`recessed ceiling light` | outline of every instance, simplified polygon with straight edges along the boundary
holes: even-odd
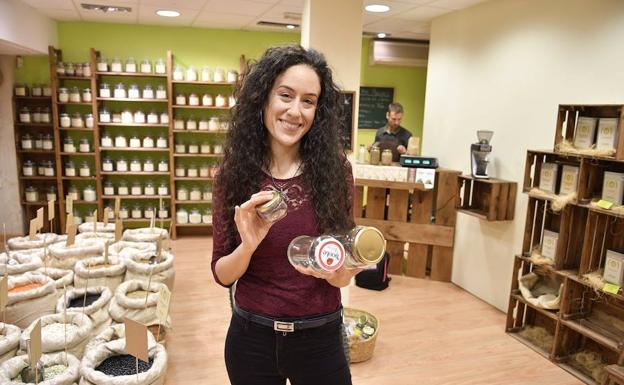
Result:
[[[180,12],[173,10],[160,10],[156,11],[156,14],[163,17],[176,17],[180,16]]]
[[[390,7],[386,5],[378,4],[370,4],[365,6],[365,10],[369,12],[378,13],[382,13],[390,11]]]
[[[297,27],[293,26],[295,25],[289,24],[285,27],[288,29],[294,29]]]
[[[386,33],[381,32],[377,34],[377,37],[380,38],[385,38],[387,36]]]

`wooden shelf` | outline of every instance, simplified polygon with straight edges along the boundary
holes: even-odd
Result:
[[[532,308],[543,315],[555,321],[559,318],[558,317],[557,313],[552,312],[542,308],[536,306],[525,300],[520,294],[516,294],[512,293],[510,298],[512,298],[519,301]]]
[[[147,223],[151,222],[151,219],[145,218],[138,219],[134,218],[130,218],[126,219],[123,219],[122,222],[125,223]],[[155,227],[159,227],[156,224],[161,221],[166,222],[172,221],[171,220],[171,218],[163,218],[165,219],[156,218],[155,221]]]
[[[111,175],[132,176],[160,176],[160,175],[164,176],[168,176],[170,172],[156,172],[158,171],[150,172],[116,172],[118,171],[109,172],[103,171],[99,174],[104,175]]]
[[[210,158],[220,158],[224,156],[221,154],[187,154],[189,153],[182,154],[176,153],[172,156],[177,157],[181,157],[181,158],[186,157],[190,157],[197,158],[195,157]]]
[[[519,333],[513,332],[514,333],[509,332],[508,335],[531,349],[539,354],[543,357],[547,359],[550,359],[550,353],[546,351],[529,341],[518,334]]]
[[[52,123],[24,123],[18,122],[20,123],[15,123],[15,126],[19,127],[23,127],[42,128],[53,128],[53,127]]]
[[[54,151],[48,150],[17,150],[17,153],[26,154],[49,154],[53,155],[54,153]]]
[[[432,191],[432,190],[426,190],[424,184],[420,183],[407,182],[389,181],[381,180],[369,179],[355,178],[355,186],[363,186],[383,188],[387,188],[405,190],[409,190]]]
[[[214,181],[214,178],[208,177],[174,177],[174,180],[179,181]]]
[[[171,199],[171,195],[163,196],[156,195],[152,196],[148,196],[142,195],[143,196],[121,195],[105,195],[101,197],[103,198],[101,199],[114,199],[119,198],[123,200],[159,200],[160,198],[165,199]]]
[[[75,176],[64,176],[60,178],[63,180],[92,180],[90,181],[96,180],[96,177],[94,176],[87,177]]]
[[[220,130],[216,131],[202,130],[186,130],[174,129],[173,131],[174,133],[195,134],[225,134],[229,132],[229,130]]]
[[[144,77],[161,78],[165,79],[167,78],[167,74],[144,73],[136,72],[114,72],[106,71],[108,72],[103,72],[97,71],[99,72],[94,73],[99,76],[105,76],[128,77]]]
[[[92,202],[88,201],[80,200],[73,200],[72,203],[74,204],[97,205],[98,205],[98,201],[97,200]]]
[[[22,201],[21,203],[22,205],[31,206],[47,206],[49,202],[45,201],[31,202]],[[56,201],[56,204],[58,204],[58,201]]]
[[[494,178],[486,179],[476,178],[466,175],[459,175],[457,179],[461,190],[463,185],[463,194],[458,202],[457,210],[480,219],[490,221],[511,221],[514,217],[517,186],[516,182],[507,181]]]
[[[195,200],[197,201],[187,200],[183,201],[177,200],[176,203],[176,205],[180,205],[181,204],[185,205],[196,204],[212,204],[212,200]]]
[[[90,81],[92,77],[78,76],[62,75],[58,75],[57,73],[56,77],[57,79],[62,80],[79,80]]]
[[[78,131],[89,132],[93,132],[94,130],[94,128],[71,128],[73,127],[67,128],[59,127],[59,130],[62,131]]]
[[[228,107],[204,106],[200,106],[180,105],[173,105],[172,107],[175,109],[196,109],[215,110],[228,110],[232,107]]]
[[[50,180],[56,180],[56,176],[20,176],[19,179],[22,180],[43,180],[41,181]]]
[[[65,152],[60,152],[60,155],[65,156],[93,156],[96,154],[93,152],[69,152],[71,153]]]
[[[58,105],[75,105],[88,106],[92,106],[92,102],[57,102]]]
[[[101,122],[97,125],[104,127],[157,127],[168,128],[170,124],[158,124],[136,123],[101,123]]]
[[[223,86],[228,86],[232,87],[235,86],[235,83],[223,82],[215,82],[195,81],[176,80],[172,80],[172,84],[185,84],[202,85]]]
[[[16,100],[23,101],[51,101],[51,96],[14,96],[15,101]]]
[[[155,99],[143,98],[113,98],[97,97],[96,100],[98,101],[102,101],[107,102],[105,101],[122,102],[139,102],[160,103],[168,103],[168,99]]]
[[[171,151],[167,148],[135,148],[127,147],[123,148],[111,147],[100,147],[100,151],[103,152],[115,151],[128,152],[167,152]]]
[[[176,223],[176,226],[179,227],[212,227],[212,224],[203,224],[205,223],[197,224],[189,224],[191,223],[184,224],[180,224]]]
[[[580,320],[560,320],[565,326],[590,339],[597,342],[602,345],[616,352],[620,353],[623,351],[621,345],[618,341],[603,335],[585,326],[581,325]]]

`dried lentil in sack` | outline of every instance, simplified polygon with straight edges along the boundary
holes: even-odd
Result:
[[[142,242],[149,242],[156,243],[160,237],[161,241],[165,241],[169,239],[169,235],[168,230],[155,227],[151,228],[146,228],[128,229],[124,231],[122,238],[123,241]]]
[[[148,282],[133,280],[122,283],[117,289],[113,298],[110,303],[109,312],[113,320],[120,323],[124,322],[124,318],[127,317],[148,326],[157,326],[160,322],[157,316],[156,310],[161,288],[165,284],[154,282],[150,282],[148,291]],[[161,338],[165,335],[166,329],[171,328],[171,320],[168,316],[166,324],[161,326]],[[132,293],[139,291],[149,292],[146,304],[145,295],[133,297]]]
[[[18,276],[9,276],[8,285],[9,294],[7,306],[5,310],[6,316],[6,322],[17,326],[21,328],[25,328],[30,325],[33,321],[45,315],[54,313],[57,295],[54,281],[50,278],[42,274],[29,272]]]
[[[11,238],[7,242],[9,250],[25,250],[39,248],[43,249],[44,245],[48,245],[62,241],[66,241],[67,237],[66,235],[60,235],[53,233],[44,233],[42,234],[36,234],[34,240],[31,240],[29,236]]]
[[[53,280],[54,280],[57,291],[57,298],[63,296],[63,290],[65,289],[69,290],[73,288],[74,277],[74,273],[72,270],[47,267],[42,267],[35,272],[48,276]]]
[[[50,265],[52,267],[64,269],[73,269],[77,261],[90,257],[99,256],[103,254],[105,242],[103,239],[87,239],[79,241],[70,246],[66,246],[66,242],[55,243],[48,248],[51,259]]]
[[[67,352],[79,359],[83,356],[85,348],[92,334],[93,324],[91,320],[88,316],[81,313],[67,311],[66,315],[62,314],[54,314],[45,316],[35,321],[27,328],[22,333],[20,339],[20,350],[26,354],[31,331],[39,320],[41,321],[41,347],[43,353],[52,353],[65,351],[65,345],[67,348]]]
[[[39,382],[39,385],[74,385],[78,384],[80,373],[80,362],[77,358],[70,354],[63,353],[43,354],[40,360],[44,368],[44,381]],[[15,385],[23,385],[21,378],[21,371],[30,365],[28,355],[21,355],[4,362],[0,367],[0,384]],[[66,366],[66,370],[60,370],[62,366]],[[19,378],[19,382],[14,380]]]
[[[96,222],[95,233],[115,233],[115,223],[110,223],[106,224],[103,222]],[[79,233],[84,233],[93,232],[94,230],[93,222],[86,222],[79,225],[78,228]]]
[[[0,275],[4,275],[5,271],[9,275],[19,275],[28,272],[34,271],[43,266],[43,262],[42,259],[44,254],[43,249],[29,249],[31,250],[15,251],[0,254]]]
[[[164,384],[167,368],[167,354],[165,348],[157,343],[148,347],[148,355],[151,365],[147,370],[139,373],[137,382],[137,376],[135,370],[135,362],[134,358],[126,362],[129,367],[123,367],[117,366],[110,369],[120,372],[133,373],[129,375],[108,375],[98,369],[101,364],[112,357],[127,355],[125,348],[125,339],[101,344],[86,353],[83,359],[81,369],[82,377],[80,381],[80,385],[126,385],[130,384],[147,385],[160,385]],[[117,358],[117,363],[122,362],[124,358]]]
[[[67,296],[59,298],[56,307],[56,312],[60,314],[67,306],[67,312],[79,312],[88,315],[93,323],[93,327],[91,336],[96,336],[111,324],[112,320],[108,312],[108,308],[112,297],[112,294],[109,288],[103,286],[95,287],[90,286],[87,290],[87,306],[82,307],[83,301],[85,297],[85,288],[76,288],[67,291]]]
[[[155,255],[143,254],[138,254],[133,256],[126,260],[127,272],[126,270],[125,281],[138,280],[148,282],[151,274],[151,282],[160,282],[166,284],[172,293],[175,279],[174,260],[174,255],[164,250],[161,255],[161,260],[154,264],[150,264],[150,258]]]
[[[89,341],[87,344],[86,350],[88,351],[93,349],[101,344],[117,340],[125,340],[125,324],[113,324],[105,329],[99,334]],[[154,336],[150,333],[148,333],[148,348],[157,343],[156,342]]]
[[[18,350],[19,346],[19,340],[21,332],[20,328],[14,325],[2,323],[0,321],[0,364],[15,356]]]
[[[93,257],[82,260],[76,263],[74,279],[74,286],[78,288],[84,288],[88,282],[89,286],[106,286],[113,292],[123,282],[126,270],[126,266],[118,256],[109,256],[108,261],[109,263],[105,265],[104,257]]]
[[[132,256],[139,254],[150,255],[148,256],[154,255],[157,249],[156,244],[147,242],[118,241],[119,242],[114,243],[109,246],[109,255],[118,255],[121,259],[126,260]]]

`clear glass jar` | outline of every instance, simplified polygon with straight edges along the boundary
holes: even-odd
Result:
[[[79,212],[76,209],[73,214],[74,222],[77,225],[79,225],[83,223],[83,219]]]
[[[119,172],[127,172],[128,170],[128,162],[123,158],[121,158],[117,160],[116,165],[116,170]]]
[[[186,170],[184,166],[185,165],[178,164],[175,168],[175,176],[178,177],[185,177],[186,175]]]
[[[185,74],[185,80],[188,81],[197,81],[197,72],[194,66],[189,66],[186,71]]]
[[[234,96],[230,95],[228,98],[228,107],[230,107],[230,108],[235,106],[236,102],[236,100]]]
[[[227,101],[224,95],[220,94],[218,94],[215,99],[215,106],[218,107],[226,107],[227,105]]]
[[[206,201],[211,201],[212,199],[212,191],[210,186],[208,185],[204,187],[202,194],[202,199]]]
[[[197,94],[193,93],[189,94],[188,103],[190,106],[199,106],[199,97]]]
[[[48,151],[52,151],[54,148],[54,143],[53,138],[51,134],[44,134],[42,137],[42,149]]]
[[[176,197],[177,195],[177,200],[181,201],[185,201],[189,200],[189,193],[187,188],[183,187],[178,187]]]
[[[191,201],[197,201],[201,200],[202,196],[202,193],[199,187],[193,187],[190,192],[189,197]]]
[[[143,138],[142,145],[143,148],[153,148],[155,144],[153,137],[147,136]]]
[[[37,97],[43,96],[42,95],[42,86],[39,84],[34,84],[32,87],[31,91],[31,95]]]
[[[40,134],[34,138],[34,149],[38,150],[42,150],[43,149],[43,145],[42,140],[43,136],[44,135]]]
[[[156,147],[159,148],[166,148],[168,147],[167,143],[167,139],[163,136],[159,136],[156,143]]]
[[[69,62],[67,63],[65,63],[65,75],[71,76],[75,76],[75,68],[73,63]]]
[[[110,172],[114,171],[114,167],[113,162],[110,158],[106,158],[103,160],[102,167],[102,171],[106,172]]]
[[[152,111],[147,114],[147,123],[150,124],[158,124],[159,122],[159,115],[154,111]]]
[[[32,118],[29,110],[28,107],[22,107],[20,110],[19,117],[19,121],[22,123],[31,123],[32,119],[30,118]]]
[[[76,169],[73,161],[67,161],[65,165],[65,176],[71,177],[75,177],[76,175]]]
[[[153,172],[155,171],[155,167],[153,161],[150,159],[146,159],[143,164],[143,171],[146,172]]]
[[[106,108],[102,108],[99,113],[99,121],[102,123],[110,123],[111,121],[111,114]]]
[[[31,118],[33,123],[41,123],[41,116],[40,107],[35,107],[32,113],[31,114]]]
[[[125,72],[132,73],[136,73],[137,71],[137,66],[136,62],[133,57],[129,57],[126,62],[125,65]]]
[[[79,194],[78,190],[75,186],[71,186],[68,190],[68,194],[67,195],[74,201],[79,200]]]
[[[121,206],[119,211],[118,216],[121,219],[128,219],[129,217],[129,211],[127,207],[125,206]]]
[[[150,207],[145,208],[144,213],[145,218],[147,219],[151,219],[155,217],[155,211],[153,207],[152,206],[148,206]]]
[[[202,217],[198,209],[197,208],[193,208],[191,211],[191,213],[189,215],[189,223],[194,224],[200,224],[202,220]]]
[[[184,70],[181,66],[177,65],[175,65],[172,77],[174,81],[183,81],[184,79]]]
[[[55,174],[54,163],[51,161],[49,160],[44,162],[44,176],[50,177],[55,176]]]
[[[210,177],[210,168],[208,164],[203,164],[205,165],[201,165],[199,169],[199,176],[207,178]]]
[[[148,196],[152,196],[156,195],[156,190],[154,184],[150,181],[148,181],[145,186],[144,190],[144,194]]]
[[[83,128],[84,126],[84,122],[80,113],[78,112],[77,112],[73,114],[71,120],[71,127],[76,128]]]
[[[168,185],[164,182],[161,182],[158,188],[158,195],[161,196],[168,196],[169,194],[169,189]]]
[[[209,127],[208,125],[209,131],[219,131],[219,118],[214,116],[210,118],[209,123]]]
[[[115,147],[118,148],[126,148],[128,145],[126,137],[120,134],[115,137]]]
[[[213,153],[216,154],[223,154],[224,151],[223,146],[222,144],[214,144],[213,147]]]
[[[95,123],[93,114],[91,113],[89,113],[85,115],[85,127],[88,128],[94,128]]]
[[[95,189],[91,186],[87,186],[83,191],[83,197],[84,201],[91,202],[93,202],[97,200],[96,193]]]
[[[56,189],[55,186],[49,186],[47,190],[46,196],[46,200],[49,201],[53,200],[56,201],[57,199]]]
[[[131,161],[130,166],[130,171],[133,172],[141,172],[142,168],[141,162],[136,158],[135,158]]]
[[[161,172],[168,172],[168,164],[166,160],[161,160],[158,164],[158,171]]]
[[[126,196],[129,195],[129,188],[127,182],[123,181],[120,181],[118,185],[118,195],[122,196]]]
[[[194,117],[191,116],[186,122],[186,129],[189,130],[197,130],[197,122]]]
[[[57,75],[65,75],[65,66],[63,62],[57,62],[56,67],[56,71]]]
[[[129,86],[128,93],[128,98],[132,98],[137,99],[141,97],[141,94],[138,85],[134,84],[132,84]]]
[[[213,80],[213,73],[211,69],[209,67],[205,66],[204,66],[201,71],[200,77],[201,81],[206,82],[212,82]]]
[[[99,94],[101,98],[110,98],[111,96],[111,89],[109,84],[107,83],[101,83],[99,87]]]
[[[82,63],[76,63],[75,66],[75,75],[81,77],[85,76],[84,75],[84,71]]]
[[[143,194],[143,190],[142,185],[138,182],[134,182],[131,189],[131,195],[134,196],[139,196]]]
[[[168,208],[164,206],[158,209],[158,218],[161,219],[167,219],[169,216]]]
[[[188,153],[191,154],[198,154],[199,152],[199,145],[196,143],[190,143],[188,147]]]
[[[132,210],[131,215],[132,219],[141,219],[143,216],[142,210],[140,206],[139,205],[135,205]]]
[[[190,177],[198,177],[198,169],[196,165],[190,165],[187,170],[187,176]]]
[[[90,152],[90,144],[88,139],[86,138],[82,138],[81,140],[80,138],[79,151],[83,153],[87,153]]]
[[[264,220],[270,223],[273,223],[278,221],[287,215],[288,207],[286,202],[282,195],[277,191],[272,191],[273,195],[270,200],[256,207],[256,211],[259,216]]]
[[[207,208],[208,209],[204,209],[202,216],[202,223],[207,224],[212,224],[212,212],[211,210]]]
[[[156,99],[161,99],[159,100],[167,99],[167,92],[165,86],[161,84],[159,84],[156,89]]]
[[[178,105],[186,105],[186,95],[181,93],[180,93],[176,95],[176,100],[175,104]]]
[[[107,59],[103,57],[99,57],[98,59],[97,66],[97,71],[100,72],[108,72],[108,64]]]
[[[39,161],[38,165],[37,166],[37,174],[40,176],[44,176],[45,174],[45,170],[46,162],[44,161]]]
[[[63,152],[68,153],[73,153],[77,152],[76,145],[75,147],[74,140],[70,137],[66,137],[64,140]]]
[[[108,219],[110,220],[114,220],[115,218],[114,207],[110,205],[109,205],[104,209],[108,209]]]
[[[214,101],[213,98],[211,94],[205,93],[207,94],[203,94],[202,99],[202,105],[205,106],[212,106],[214,105]]]
[[[15,96],[22,97],[28,96],[27,95],[27,90],[25,85],[20,83],[17,83],[14,88],[14,90]]]
[[[381,164],[386,166],[390,166],[392,163],[392,151],[389,149],[384,149],[381,154]]]
[[[141,148],[141,141],[138,136],[135,135],[131,137],[129,141],[129,147],[132,148]]]
[[[238,79],[238,72],[234,70],[229,70],[227,74],[227,82],[230,83],[236,83]]]
[[[69,101],[69,93],[68,88],[62,87],[58,89],[58,102],[61,103],[68,103]]]
[[[148,74],[152,73],[152,66],[150,62],[147,58],[146,58],[141,61],[140,70],[141,71],[139,72]]]
[[[166,72],[166,67],[165,63],[163,59],[160,58],[156,60],[155,65],[155,73],[160,74],[165,74]]]
[[[112,60],[111,64],[110,69],[111,72],[122,72],[122,64],[121,60],[117,57],[116,57]]]
[[[169,122],[169,116],[167,112],[162,112],[160,115],[160,123],[163,124],[168,124]]]
[[[84,88],[82,92],[82,101],[84,102],[88,102],[88,103],[92,102],[92,93],[90,88]]]
[[[186,153],[186,146],[182,143],[176,143],[175,146],[175,152],[178,153],[183,154],[181,153]]]
[[[35,163],[30,160],[25,160],[22,165],[22,170],[23,176],[35,176]]]
[[[43,96],[45,96],[50,97],[52,94],[52,90],[50,86],[48,85],[44,85],[43,88]]]
[[[126,86],[122,83],[118,83],[115,87],[114,92],[114,98],[119,98],[123,99],[127,98],[127,93],[125,87]]]
[[[37,189],[33,186],[28,186],[25,190],[25,201],[28,202],[38,202],[39,200],[39,194]]]
[[[113,140],[110,134],[108,133],[104,133],[101,138],[101,147],[105,148],[109,148],[113,147]]]
[[[367,152],[364,144],[361,144],[358,151],[358,163],[362,163],[362,164],[366,163],[366,152]]]
[[[176,212],[176,222],[179,224],[188,224],[189,220],[189,216],[187,211],[183,208],[179,208]]]
[[[103,187],[104,193],[104,195],[108,196],[112,196],[115,195],[115,189],[113,183],[109,180],[107,180],[104,184],[104,189]]]
[[[185,128],[184,121],[182,118],[175,118],[174,121],[174,129],[177,130],[182,130]]]
[[[375,265],[383,258],[385,251],[386,240],[381,232],[376,228],[368,226],[357,226],[345,234],[337,235],[335,237],[343,246],[346,252],[345,266],[348,268],[357,268]]]
[[[370,164],[373,165],[378,165],[380,162],[380,154],[381,156],[380,148],[376,146],[372,146],[370,150]]]
[[[79,175],[82,177],[90,177],[91,175],[91,170],[89,164],[85,161],[83,161],[79,170]]]
[[[142,92],[142,98],[147,99],[153,99],[155,98],[154,91],[151,85],[145,85]]]
[[[49,107],[44,107],[41,111],[41,122],[44,123],[51,123],[51,115]]]
[[[214,82],[223,82],[226,80],[225,77],[225,73],[223,69],[221,68],[217,68],[214,72]]]
[[[81,95],[80,91],[78,87],[72,87],[69,92],[69,102],[72,103],[80,103],[81,101]]]
[[[204,131],[209,129],[209,122],[207,119],[203,118],[198,122],[198,128],[200,131]]]
[[[121,112],[113,111],[111,115],[112,117],[111,119],[113,123],[122,123],[122,114]]]
[[[328,235],[322,235],[317,237],[305,236],[299,236],[293,239],[289,245],[287,253],[290,263],[294,266],[310,267],[316,271],[321,272],[328,272],[335,271],[341,267],[345,261],[346,255],[345,249],[339,241]]]
[[[200,147],[200,153],[205,154],[210,154],[211,152],[211,145],[208,143],[202,143]]]
[[[92,70],[90,64],[91,63],[86,62],[82,64],[83,70],[83,76],[86,77],[90,77],[92,74]]]
[[[140,110],[134,112],[134,116],[133,117],[134,123],[145,124],[146,122],[146,116],[144,112]]]
[[[131,111],[127,109],[121,113],[121,123],[126,124],[130,124],[134,123],[134,119],[132,111]]]

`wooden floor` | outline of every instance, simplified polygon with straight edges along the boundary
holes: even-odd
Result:
[[[352,365],[353,384],[358,385],[439,385],[443,384],[470,385],[502,384],[517,385],[576,385],[581,383],[572,376],[504,333],[505,314],[452,284],[412,278],[394,277],[388,290],[377,292],[351,287],[349,306],[366,310],[376,315],[381,321],[374,357],[369,361]],[[199,238],[183,238],[174,242],[172,247],[175,257],[176,279],[172,302],[172,316],[174,329],[167,337],[169,364],[166,385],[227,385],[228,381],[223,358],[224,339],[231,314],[226,290],[215,283],[210,270],[211,237]]]

